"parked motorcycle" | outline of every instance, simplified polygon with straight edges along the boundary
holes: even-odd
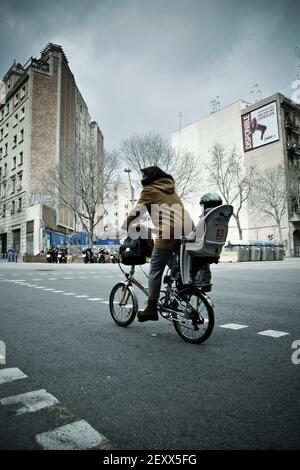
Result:
[[[117,263],[118,261],[118,255],[116,253],[112,253],[110,256],[111,263]]]
[[[67,263],[67,250],[65,249],[61,249],[58,251],[57,258],[57,259],[60,264],[65,263]]]
[[[56,248],[52,247],[50,247],[47,252],[46,256],[48,264],[49,263],[57,263],[57,258],[58,252]]]
[[[105,263],[107,258],[107,255],[109,255],[109,252],[105,249],[100,249],[98,255],[98,262],[101,263]]]
[[[86,250],[83,250],[83,255],[82,253],[84,263],[93,263],[97,262],[97,258],[95,254],[93,252],[91,248],[87,248]]]

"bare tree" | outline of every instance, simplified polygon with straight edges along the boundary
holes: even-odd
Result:
[[[199,169],[195,157],[192,153],[184,151],[176,152],[162,135],[154,132],[143,135],[134,134],[128,139],[124,140],[121,144],[120,149],[120,153],[127,165],[140,175],[140,169],[150,166],[158,166],[168,173],[172,175],[176,184],[176,190],[179,196],[183,198],[187,198],[193,195],[193,194],[199,186]]]
[[[287,210],[287,195],[285,173],[284,167],[280,164],[275,167],[267,168],[264,172],[256,177],[251,193],[249,201],[253,208],[253,211],[270,217],[274,219],[277,225],[279,237],[279,240],[282,244],[283,240],[281,226],[281,221]]]
[[[47,187],[46,192],[51,195],[52,199],[61,207],[69,208],[79,219],[83,228],[89,236],[89,244],[91,245],[93,241],[94,230],[97,225],[103,218],[105,214],[103,203],[107,197],[110,183],[115,176],[117,168],[117,157],[115,153],[108,154],[106,151],[103,158],[90,146],[87,152],[79,151],[75,158],[72,156],[65,156],[59,164],[49,172],[47,179]]]
[[[211,150],[211,161],[206,167],[209,177],[209,181],[220,193],[225,203],[234,206],[233,214],[239,234],[240,240],[243,240],[243,233],[240,221],[240,214],[245,202],[246,202],[249,197],[254,175],[254,167],[250,167],[246,173],[240,156],[235,148],[230,152],[226,154],[224,147],[217,142]]]

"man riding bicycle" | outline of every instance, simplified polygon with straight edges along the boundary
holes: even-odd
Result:
[[[193,222],[181,201],[175,190],[175,185],[173,177],[156,166],[152,166],[141,170],[143,190],[135,207],[130,212],[122,227],[130,233],[130,225],[134,224],[148,211],[151,218],[152,222],[158,233],[155,241],[151,259],[151,263],[149,277],[149,292],[148,303],[144,311],[138,311],[138,321],[143,322],[150,320],[154,321],[158,320],[157,304],[160,295],[161,281],[164,270],[175,250],[179,248],[181,236],[189,234],[194,227]]]

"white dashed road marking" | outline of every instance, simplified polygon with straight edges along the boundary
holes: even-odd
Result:
[[[36,441],[46,450],[86,450],[108,442],[106,438],[101,434],[100,434],[85,421],[81,420],[76,422],[63,426],[52,431],[39,434],[35,437]]]
[[[102,301],[101,303],[105,304],[109,304],[109,301]],[[119,302],[113,302],[117,304]]]
[[[77,295],[76,298],[86,298],[89,296],[87,295]]]
[[[280,337],[291,334],[289,333],[280,331],[272,330],[267,330],[259,332],[257,334],[265,336],[268,336],[276,338]]]
[[[43,290],[48,291],[52,291],[55,289],[51,288],[46,288]]]
[[[56,293],[62,293],[65,291],[59,290],[54,290],[51,292]]]
[[[93,301],[101,301],[104,299],[100,298],[89,298],[86,300]]]
[[[230,324],[219,325],[219,327],[224,328],[235,330],[244,329],[242,328],[246,328],[249,326],[245,325],[238,324],[232,323],[228,323]]]
[[[63,293],[63,295],[70,296],[77,295],[74,293]]]
[[[7,368],[0,370],[0,384],[2,384],[14,381],[15,380],[26,378],[28,377],[27,375],[23,373],[20,369],[16,368]]]
[[[3,405],[22,405],[16,410],[16,415],[20,415],[29,412],[35,412],[42,409],[48,408],[59,403],[59,401],[52,395],[48,393],[44,388],[40,390],[34,391],[22,394],[1,399],[0,402]]]

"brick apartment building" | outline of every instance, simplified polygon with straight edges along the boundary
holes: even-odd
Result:
[[[62,207],[50,207],[45,196],[44,182],[49,170],[57,164],[63,162],[64,157],[87,151],[92,147],[99,157],[99,161],[103,161],[103,136],[96,122],[91,120],[86,103],[81,95],[69,66],[66,56],[61,46],[49,43],[42,51],[39,59],[31,58],[24,66],[14,63],[3,78],[5,89],[5,97],[0,102],[0,254],[12,248],[24,253],[35,254],[49,245],[51,233],[70,234],[77,228],[74,215],[69,209]]]

